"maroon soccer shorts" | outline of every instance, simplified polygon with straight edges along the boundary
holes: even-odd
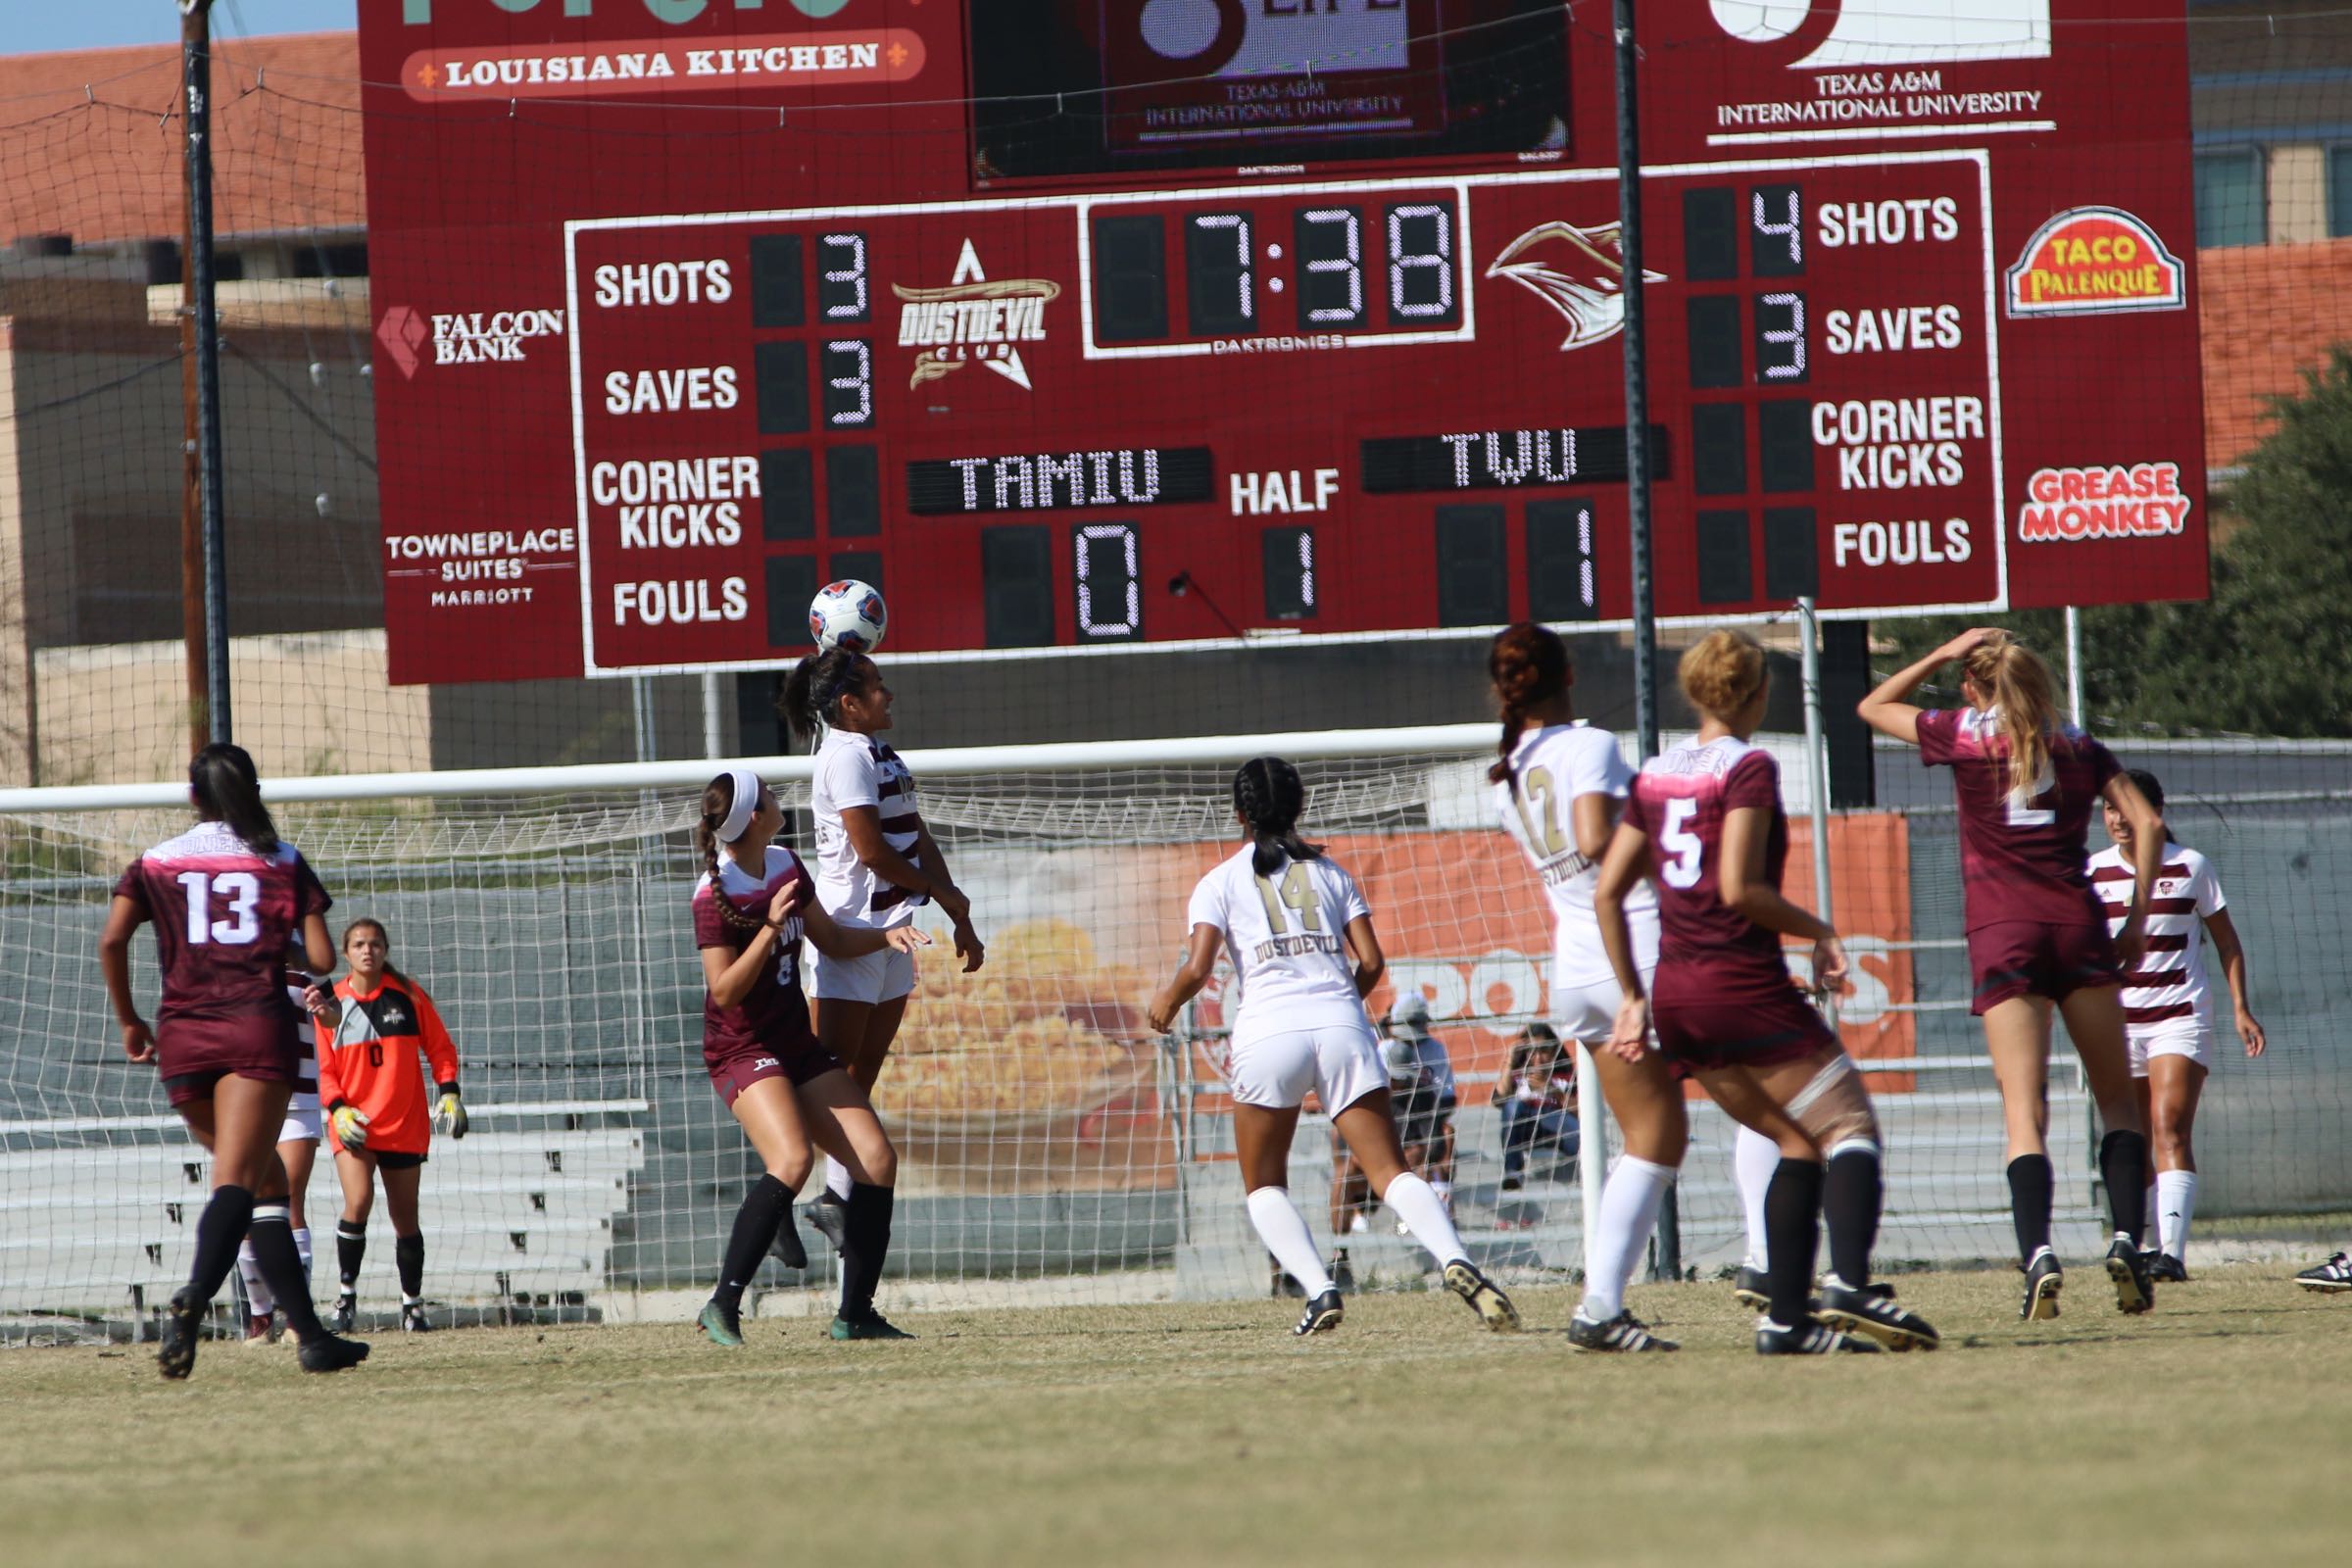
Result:
[[[830,1071],[841,1069],[841,1062],[812,1040],[796,1049],[773,1050],[755,1048],[707,1064],[714,1088],[725,1104],[731,1106],[737,1097],[752,1084],[768,1078],[785,1077],[796,1089]]]
[[[248,1018],[169,1019],[157,1029],[157,1065],[171,1104],[175,1108],[211,1098],[219,1079],[230,1075],[293,1085],[300,1077],[300,1052],[289,1014],[285,1020],[258,1014]]]
[[[2083,922],[2000,921],[1977,927],[1966,936],[1973,980],[1971,1012],[1979,1016],[2011,998],[2035,995],[2058,1003],[2079,989],[2118,984],[2121,968],[2117,951],[2103,919]]]
[[[1698,975],[1687,989],[1663,962],[1653,983],[1652,1019],[1666,1063],[1676,1077],[1686,1078],[1698,1071],[1735,1066],[1765,1068],[1807,1058],[1840,1044],[1818,1012],[1792,984],[1770,996],[1726,1001]]]

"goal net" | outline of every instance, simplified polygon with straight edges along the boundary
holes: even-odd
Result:
[[[1503,1108],[1512,1042],[1546,1010],[1548,924],[1539,887],[1489,814],[1490,727],[911,754],[924,808],[990,946],[976,975],[933,949],[875,1098],[903,1160],[888,1306],[1241,1297],[1271,1290],[1271,1270],[1244,1216],[1223,1082],[1219,986],[1164,1040],[1146,1029],[1143,1005],[1181,953],[1185,900],[1197,877],[1235,845],[1228,784],[1235,761],[1270,750],[1299,759],[1310,791],[1306,828],[1364,883],[1391,963],[1373,1012],[1408,991],[1424,997],[1455,1076],[1449,1140],[1423,1151],[1479,1258],[1507,1282],[1575,1279],[1583,1261],[1581,1175],[1604,1156],[1599,1106],[1582,1106],[1581,1152],[1542,1124],[1512,1157]],[[757,1157],[711,1091],[700,1055],[702,989],[687,904],[698,866],[687,834],[708,763],[506,773],[295,780],[273,786],[281,828],[318,866],[337,903],[329,924],[370,914],[389,928],[394,962],[433,995],[460,1050],[474,1131],[436,1143],[422,1182],[427,1297],[458,1314],[684,1315],[707,1290]],[[0,802],[0,1319],[135,1319],[183,1280],[210,1173],[146,1068],[122,1059],[94,960],[108,891],[122,864],[185,822],[162,789],[17,792]],[[1890,1183],[1882,1256],[1889,1261],[2002,1257],[2010,1250],[1998,1102],[1968,1005],[1949,808],[1924,795],[1830,818],[1830,899],[1859,963],[1838,1018],[1887,1122]],[[2336,1133],[2347,1105],[2341,947],[2352,803],[2327,788],[2245,793],[2260,758],[2229,769],[2244,800],[2175,786],[2175,823],[2216,857],[2256,969],[2273,1047],[2262,1064],[2222,1052],[2202,1129],[2208,1214],[2304,1212],[2346,1204],[2352,1169]],[[1347,1247],[1358,1288],[1421,1286],[1427,1260],[1381,1210],[1347,1205],[1327,1121],[1311,1108],[1297,1137],[1291,1186],[1321,1241]],[[1682,1265],[1710,1277],[1743,1252],[1727,1124],[1697,1102],[1675,1232]],[[2062,1240],[2079,1253],[2099,1232],[2093,1133],[2079,1078],[2062,1048],[2050,1097]],[[832,1259],[804,1226],[815,1262],[806,1275],[767,1264],[758,1285],[763,1312],[829,1310]],[[1782,752],[1794,822],[1788,893],[1816,905],[1802,741],[1765,738]],[[788,843],[807,845],[807,759],[762,764],[789,808]],[[324,1157],[307,1194],[324,1269],[340,1196]],[[360,1282],[364,1308],[388,1311],[396,1296],[384,1245]],[[151,945],[141,939],[134,973],[145,1005],[155,994]]]

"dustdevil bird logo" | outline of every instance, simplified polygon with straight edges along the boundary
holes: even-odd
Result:
[[[1487,277],[1506,277],[1539,295],[1567,320],[1570,330],[1560,346],[1566,352],[1605,340],[1621,331],[1625,320],[1624,271],[1617,222],[1585,229],[1563,221],[1550,221],[1524,232],[1503,249],[1486,269]],[[1664,281],[1664,274],[1644,270],[1644,281]]]

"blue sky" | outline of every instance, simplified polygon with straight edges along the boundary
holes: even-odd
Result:
[[[0,24],[0,54],[32,53],[177,40],[180,23],[175,0],[0,0],[7,17]],[[357,0],[214,0],[213,24],[217,36],[246,36],[272,33],[349,29],[356,25]]]

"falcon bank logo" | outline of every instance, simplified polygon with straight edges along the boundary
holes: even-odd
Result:
[[[376,339],[404,379],[412,379],[422,364],[466,365],[523,362],[534,339],[563,339],[565,331],[565,313],[561,309],[425,314],[404,304],[387,307],[376,332]]]

